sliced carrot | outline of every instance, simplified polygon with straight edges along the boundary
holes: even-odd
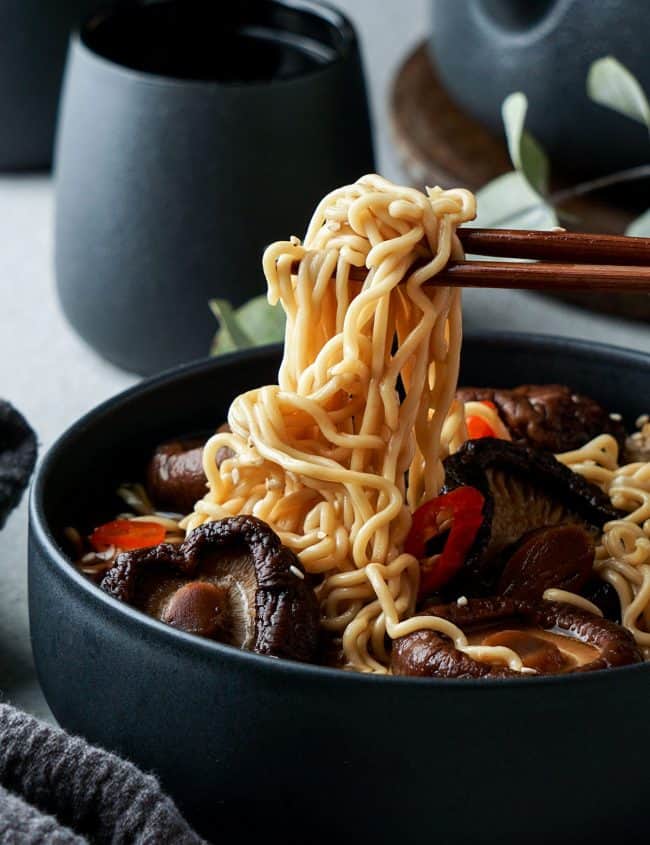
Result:
[[[166,533],[164,527],[156,523],[152,522],[117,519],[102,525],[95,529],[90,537],[90,542],[96,551],[103,551],[109,547],[114,546],[123,550],[129,550],[156,546],[164,541]]]
[[[477,439],[485,437],[497,437],[491,426],[481,417],[476,415],[471,415],[467,417],[466,422],[469,439]]]

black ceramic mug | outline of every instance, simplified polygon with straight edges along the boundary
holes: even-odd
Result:
[[[121,3],[91,17],[72,40],[65,82],[56,157],[56,273],[61,304],[71,324],[100,354],[124,368],[146,374],[207,354],[216,325],[207,305],[211,297],[224,297],[237,305],[265,290],[260,257],[267,242],[303,233],[310,214],[322,194],[375,168],[366,95],[357,40],[350,24],[338,11],[315,2],[255,0],[225,4],[191,0]]]

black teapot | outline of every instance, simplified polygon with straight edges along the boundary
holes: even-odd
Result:
[[[554,163],[573,176],[594,176],[647,162],[650,156],[650,143],[646,128],[592,102],[586,94],[586,79],[591,63],[604,56],[613,55],[635,75],[650,96],[649,5],[639,0],[479,0],[459,2],[432,0],[433,23],[429,49],[446,87],[458,104],[500,135],[502,131],[500,105],[511,91],[521,90],[529,97],[528,127],[549,152]]]

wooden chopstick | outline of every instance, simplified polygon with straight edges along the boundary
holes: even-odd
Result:
[[[638,293],[650,294],[650,239],[620,236],[549,231],[460,228],[457,232],[467,252],[505,258],[540,259],[516,262],[480,260],[452,261],[426,284],[460,287],[563,291]],[[363,283],[367,274],[366,268],[351,268],[350,279]],[[291,271],[297,272],[299,264],[295,262]],[[422,260],[410,267],[413,271]]]
[[[609,235],[551,231],[467,228],[462,227],[456,231],[466,252],[479,255],[576,263],[650,266],[650,238],[643,238]]]
[[[430,280],[430,284],[440,284],[457,287],[480,288],[495,288],[561,291],[650,293],[650,267],[532,262],[465,261],[449,263],[445,269]]]

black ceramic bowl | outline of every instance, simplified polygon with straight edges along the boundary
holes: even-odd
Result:
[[[643,828],[647,817],[648,707],[650,664],[560,678],[467,682],[366,676],[257,656],[176,631],[103,594],[75,570],[58,543],[63,526],[83,519],[92,501],[104,501],[116,482],[136,475],[147,449],[166,436],[217,426],[236,393],[275,380],[279,349],[263,348],[180,369],[138,386],[100,406],[68,430],[43,459],[33,487],[30,515],[29,592],[33,648],[40,681],[55,718],[67,729],[117,751],[156,773],[195,825],[214,839],[235,819],[239,835],[256,824],[268,840],[316,842],[336,836],[376,843],[450,842],[594,842]],[[650,356],[604,346],[552,338],[490,335],[467,339],[463,351],[462,383],[511,385],[523,382],[567,382],[622,413],[629,423],[647,407]]]

